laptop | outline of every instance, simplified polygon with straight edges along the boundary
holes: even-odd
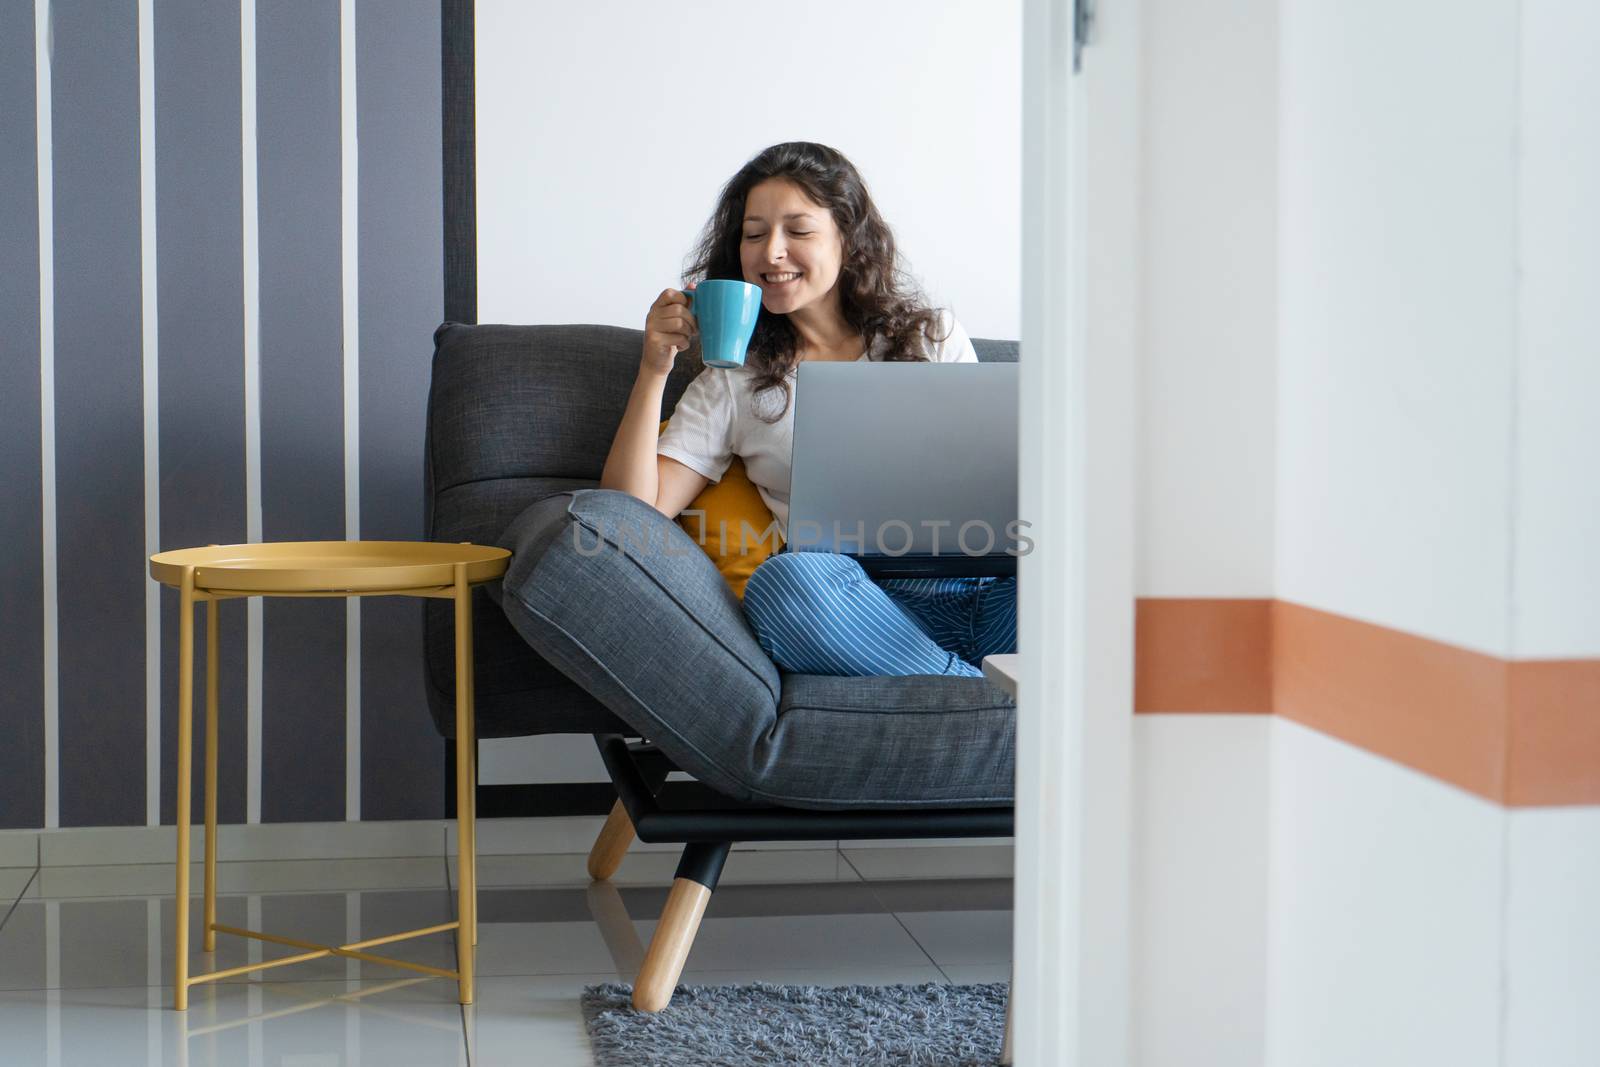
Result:
[[[1018,386],[1017,363],[806,362],[797,368],[787,551],[834,551],[855,556],[870,576],[881,578],[1015,575],[1017,555],[1032,544],[1017,514]]]

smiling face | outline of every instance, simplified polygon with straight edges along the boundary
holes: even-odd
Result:
[[[834,291],[843,258],[843,239],[829,211],[811,200],[798,185],[780,177],[759,182],[747,195],[740,242],[740,257],[744,280],[763,289],[763,306],[771,313],[786,314],[805,309],[836,306],[839,298]]]

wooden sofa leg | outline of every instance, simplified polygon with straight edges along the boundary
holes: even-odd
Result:
[[[616,873],[635,838],[635,830],[620,798],[615,803],[592,848],[587,861],[587,870],[593,881],[606,881]]]
[[[669,1004],[730,847],[729,843],[709,844],[694,843],[686,847],[664,909],[635,984],[632,1003],[636,1011],[660,1012]]]
[[[710,889],[689,879],[677,878],[674,882],[659,923],[645,956],[633,993],[633,1006],[639,1011],[656,1012],[668,1007],[711,894]]]

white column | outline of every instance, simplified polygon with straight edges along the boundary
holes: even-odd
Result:
[[[1021,662],[1018,737],[1015,983],[1015,1053],[1018,1064],[1120,1065],[1129,1062],[1128,844],[1132,687],[1134,370],[1138,356],[1134,308],[1138,275],[1138,4],[1128,2],[1105,14],[1083,56],[1083,74],[1073,75],[1073,4],[1064,0],[1028,0],[1024,17],[1023,295],[1020,506],[1036,548],[1020,560],[1019,627]]]

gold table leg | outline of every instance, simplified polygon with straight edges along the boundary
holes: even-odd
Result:
[[[474,998],[475,899],[474,780],[472,709],[471,591],[464,563],[454,566],[456,709],[456,801],[458,844],[458,934],[459,1003],[470,1004]]]
[[[203,951],[210,953],[215,950],[216,898],[218,719],[220,658],[219,653],[219,619],[220,601],[212,597],[206,603],[207,679],[205,778],[204,784],[205,834],[204,862]]]
[[[468,816],[471,829],[470,839],[471,847],[471,865],[473,893],[472,920],[470,934],[473,945],[478,944],[477,899],[477,864],[478,852],[476,838],[476,797],[478,781],[478,741],[475,718],[475,676],[472,634],[469,627],[467,638],[467,658],[468,704],[467,727],[469,736],[472,776],[469,791]]]
[[[193,694],[193,628],[195,571],[193,567],[183,567],[180,588],[178,736],[178,752],[176,808],[177,858],[176,866],[174,992],[174,1010],[186,1011],[188,1003],[189,895],[189,839]]]

